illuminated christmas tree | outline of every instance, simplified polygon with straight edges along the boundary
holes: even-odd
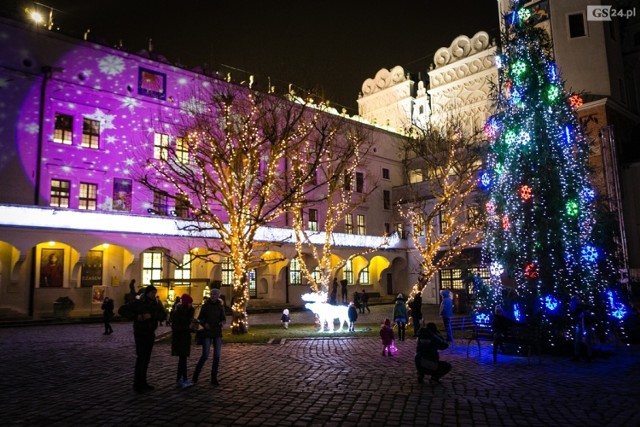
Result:
[[[489,320],[496,304],[502,305],[506,314],[516,321],[540,325],[545,343],[552,346],[570,337],[572,323],[570,301],[576,295],[592,307],[595,330],[604,334],[624,311],[616,297],[613,259],[606,250],[596,226],[596,209],[597,195],[589,181],[588,158],[589,148],[574,109],[580,99],[566,91],[558,68],[552,59],[551,42],[546,32],[529,21],[531,11],[517,4],[505,18],[506,29],[503,34],[502,53],[497,59],[499,74],[497,93],[497,113],[486,123],[485,132],[491,143],[487,169],[480,181],[488,189],[489,199],[486,205],[488,223],[485,235],[484,258],[490,268],[492,292],[483,292],[486,298],[476,302],[479,318]]]

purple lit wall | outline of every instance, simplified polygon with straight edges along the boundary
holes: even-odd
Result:
[[[117,50],[61,36],[52,32],[34,31],[17,23],[1,20],[0,26],[0,179],[7,184],[0,187],[0,203],[19,204],[33,204],[37,164],[41,97],[44,101],[40,186],[41,204],[48,205],[51,179],[70,181],[70,208],[78,208],[78,192],[80,183],[96,184],[98,189],[98,210],[121,210],[146,214],[153,201],[153,195],[134,181],[144,160],[153,156],[153,137],[155,132],[174,135],[173,128],[184,120],[184,108],[199,105],[192,95],[212,82],[204,76]],[[72,139],[70,145],[54,142],[55,113],[72,117]],[[99,149],[81,147],[84,118],[100,123]],[[44,84],[43,65],[51,68],[50,76]]]

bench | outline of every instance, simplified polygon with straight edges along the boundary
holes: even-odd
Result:
[[[533,352],[538,358],[538,363],[541,363],[540,342],[540,330],[538,326],[512,322],[509,326],[507,334],[501,339],[495,336],[490,325],[482,324],[475,324],[472,332],[467,341],[467,357],[469,357],[471,343],[476,342],[478,349],[479,358],[481,354],[481,341],[490,341],[492,344],[492,353],[493,363],[497,363],[498,348],[504,348],[504,345],[515,346],[515,352],[526,355],[529,364]]]

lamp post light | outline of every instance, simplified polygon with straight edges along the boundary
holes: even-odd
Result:
[[[31,9],[25,7],[25,12],[34,23],[38,26],[44,26],[47,30],[51,30],[53,26],[53,10],[59,11],[53,7],[37,2],[32,3],[40,8],[44,9],[47,12],[43,13],[37,8]]]

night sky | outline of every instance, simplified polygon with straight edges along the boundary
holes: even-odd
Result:
[[[497,0],[469,0],[457,1],[429,0],[404,2],[331,0],[321,2],[300,0],[262,1],[183,0],[179,1],[137,0],[44,0],[40,2],[54,8],[54,22],[61,32],[81,37],[86,29],[90,29],[90,39],[113,47],[121,40],[126,51],[137,52],[148,47],[148,39],[152,38],[154,52],[167,58],[171,62],[190,68],[206,64],[211,71],[231,72],[234,81],[246,80],[251,73],[255,76],[256,88],[267,88],[268,76],[278,92],[285,90],[290,83],[299,88],[309,88],[329,99],[333,106],[346,106],[351,114],[357,111],[356,99],[366,78],[373,78],[379,69],[401,65],[407,71],[424,80],[436,50],[451,43],[460,34],[471,36],[482,29],[495,38],[498,25]],[[15,0],[2,0],[0,7],[3,15],[23,19],[25,7],[34,7],[34,3]]]

